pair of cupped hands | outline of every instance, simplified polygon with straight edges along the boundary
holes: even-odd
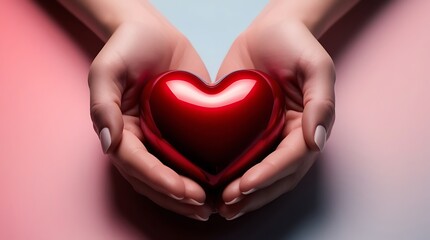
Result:
[[[160,161],[145,148],[139,118],[139,96],[145,81],[163,72],[170,70],[185,70],[193,73],[206,82],[210,82],[210,78],[203,62],[187,38],[158,13],[144,15],[146,21],[132,22],[124,22],[117,27],[91,65],[89,79],[91,106],[91,115],[95,130],[99,136],[104,152],[109,155],[114,165],[135,190],[162,207],[182,215],[205,222],[214,213],[218,213],[229,221],[261,207],[294,188],[309,170],[318,154],[323,148],[334,122],[334,91],[335,73],[331,58],[305,24],[297,20],[277,20],[262,14],[235,40],[220,67],[217,79],[238,69],[256,69],[264,71],[276,79],[285,93],[286,107],[286,123],[282,134],[283,139],[274,151],[259,163],[250,168],[241,176],[227,185],[215,205],[206,203],[206,192],[199,184],[187,177],[180,175]]]

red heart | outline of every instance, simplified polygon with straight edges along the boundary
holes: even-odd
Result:
[[[162,161],[177,171],[209,187],[217,187],[225,184],[237,177],[258,161],[262,160],[274,147],[278,143],[285,121],[285,104],[283,95],[277,83],[264,73],[256,70],[239,70],[228,75],[215,85],[207,85],[193,74],[183,71],[171,71],[158,76],[147,83],[141,95],[141,125],[144,136],[144,141],[152,153]]]

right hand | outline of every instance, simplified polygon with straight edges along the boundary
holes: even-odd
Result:
[[[148,152],[143,144],[143,135],[140,127],[139,114],[139,96],[145,81],[167,70],[183,70],[192,72],[208,82],[209,75],[202,61],[188,40],[162,17],[156,14],[145,14],[140,22],[125,22],[118,26],[94,60],[90,68],[89,81],[91,108],[91,116],[95,131],[99,135],[104,152],[108,154],[119,171],[128,181],[137,192],[144,195],[160,206],[175,212],[195,219],[204,221],[208,219],[212,211],[205,203],[206,196],[202,187],[190,179],[180,175],[160,162],[157,158]]]
[[[266,72],[278,82],[285,93],[286,111],[285,117],[286,121],[282,135],[283,139],[275,150],[260,162],[248,170],[240,177],[228,185],[223,192],[223,202],[219,207],[219,213],[227,219],[231,220],[264,206],[295,187],[305,175],[313,164],[318,154],[323,148],[335,120],[335,72],[332,60],[307,26],[299,19],[284,16],[282,12],[279,17],[272,11],[263,11],[250,27],[237,38],[230,49],[219,71],[218,76],[222,76],[237,69],[257,69]]]

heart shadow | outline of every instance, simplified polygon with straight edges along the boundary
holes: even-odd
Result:
[[[104,44],[93,32],[82,23],[74,16],[70,13],[56,1],[35,0],[34,2],[37,8],[38,7],[48,15],[64,32],[78,47],[76,48],[81,51],[91,62],[101,49]]]
[[[135,192],[131,186],[119,173],[113,166],[110,170],[110,180],[112,188],[111,197],[114,208],[121,216],[136,228],[140,230],[141,238],[158,239],[280,239],[290,232],[297,228],[301,223],[320,210],[321,196],[320,192],[321,188],[320,164],[318,159],[316,163],[296,188],[292,191],[282,196],[263,208],[247,214],[236,220],[232,221],[228,221],[217,215],[212,215],[208,222],[201,222],[184,217],[171,212],[160,207],[145,197]]]

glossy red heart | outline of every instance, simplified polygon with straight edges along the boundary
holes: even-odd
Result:
[[[151,152],[168,166],[208,187],[216,187],[224,185],[240,175],[255,163],[262,160],[275,146],[278,142],[285,122],[285,106],[283,94],[276,82],[263,72],[255,70],[240,70],[230,74],[214,85],[208,85],[191,73],[183,71],[173,71],[165,73],[153,79],[146,84],[141,95],[141,125],[144,135],[144,142]]]

